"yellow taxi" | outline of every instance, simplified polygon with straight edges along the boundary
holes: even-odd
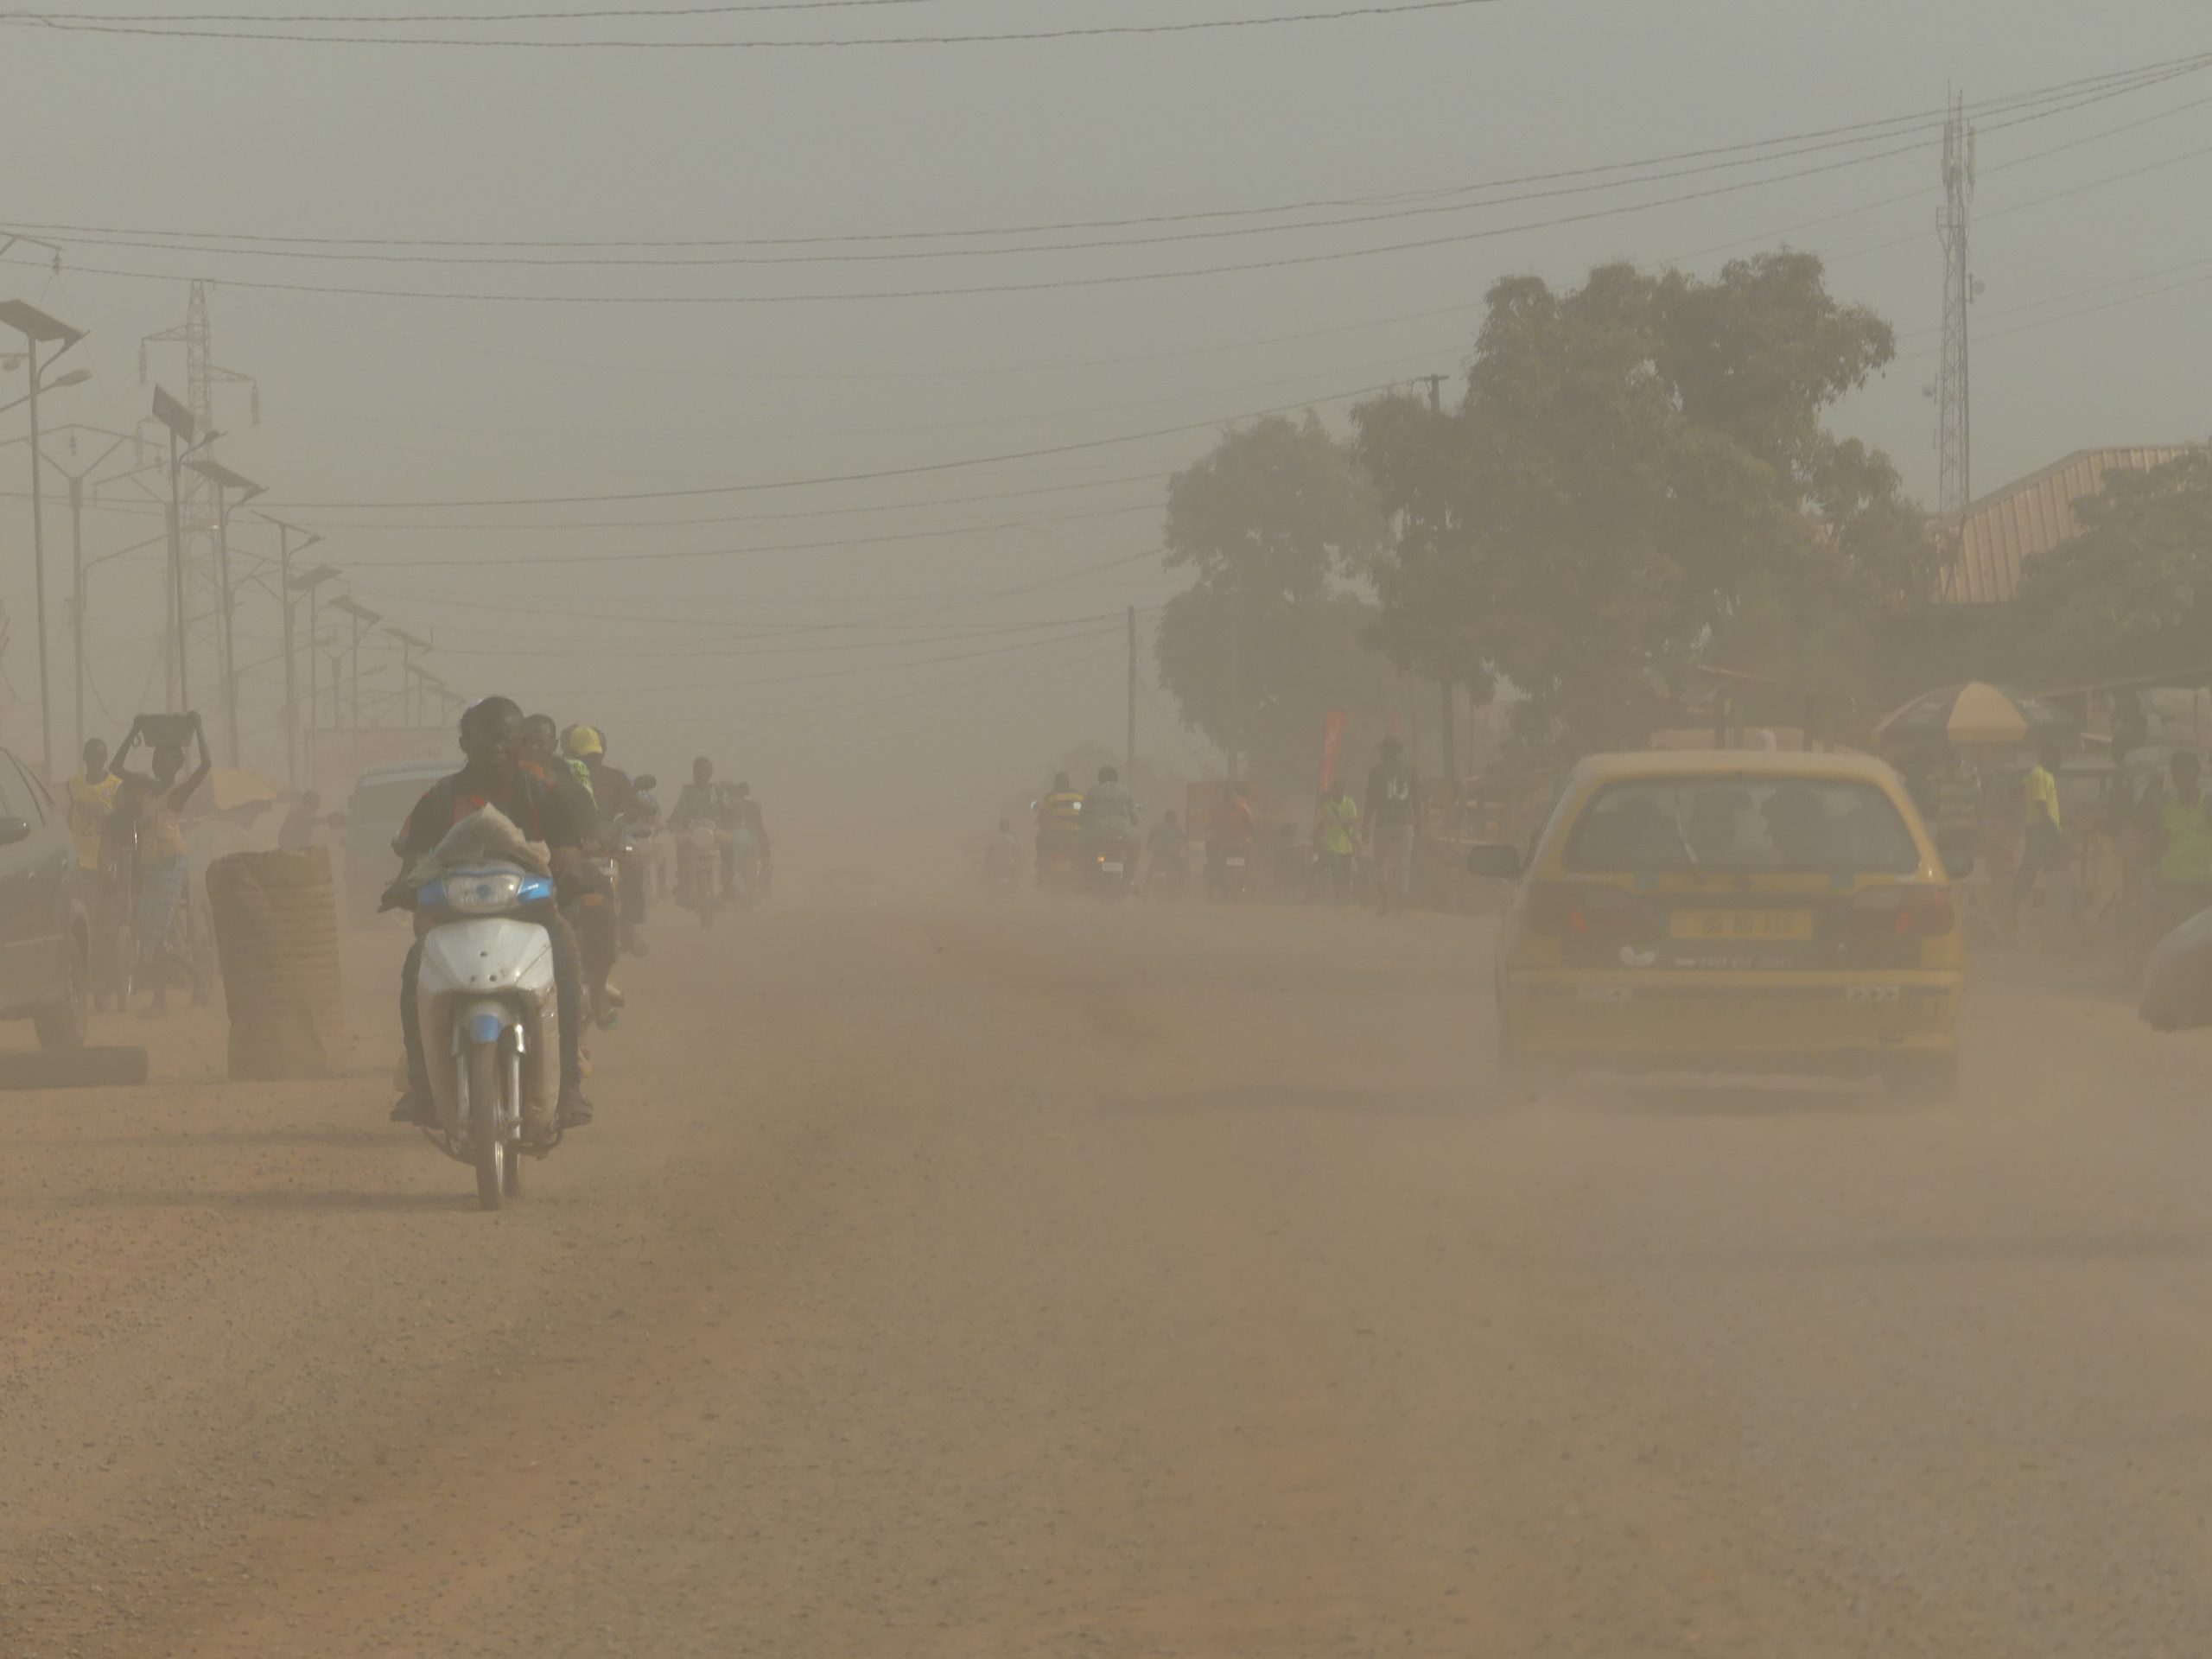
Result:
[[[1476,847],[1471,869],[1518,882],[1497,943],[1500,1074],[1512,1080],[1586,1068],[1636,1071],[1878,1074],[1893,1092],[1930,1098],[1955,1094],[1964,945],[1948,882],[1970,872],[1971,855],[1960,849],[1947,865],[1897,774],[1876,757],[1846,753],[1660,751],[1589,756],[1569,773],[1525,863],[1510,846]]]

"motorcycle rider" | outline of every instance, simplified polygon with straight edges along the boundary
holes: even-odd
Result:
[[[734,822],[733,855],[738,837],[749,838],[754,861],[757,896],[766,896],[772,884],[772,857],[764,817],[758,802],[752,795],[748,783],[740,781],[732,785],[727,806]]]
[[[1227,881],[1229,873],[1226,860],[1233,855],[1247,858],[1246,877],[1250,875],[1249,861],[1256,837],[1255,821],[1242,782],[1229,783],[1224,798],[1211,814],[1206,836],[1209,870],[1216,892]]]
[[[1149,881],[1155,887],[1165,881],[1169,890],[1179,893],[1187,876],[1188,840],[1175,812],[1169,810],[1152,831],[1147,844],[1147,861]]]
[[[591,859],[603,852],[605,838],[587,768],[561,754],[557,725],[549,715],[534,714],[524,720],[519,764],[569,804],[585,855],[574,893],[564,888],[561,902],[575,931],[587,984],[592,991],[594,1015],[601,1024],[609,1024],[621,1000],[607,982],[620,949],[612,887]]]
[[[706,823],[715,830],[717,845],[717,866],[719,883],[726,893],[734,870],[734,852],[727,795],[714,783],[712,760],[702,756],[694,760],[692,781],[683,786],[670,819],[670,829],[679,835],[695,823]]]
[[[624,839],[621,823],[640,813],[639,795],[629,776],[607,763],[605,737],[601,729],[581,724],[569,728],[563,738],[563,748],[572,765],[582,763],[604,834],[619,847]],[[645,914],[645,885],[642,858],[634,849],[615,854],[620,874],[618,936],[620,950],[642,957],[648,950],[637,931]]]
[[[1068,774],[1065,770],[1056,772],[1052,789],[1038,806],[1035,833],[1037,865],[1040,879],[1048,865],[1051,850],[1055,844],[1070,845],[1081,838],[1084,796],[1073,789]]]
[[[1084,798],[1082,810],[1083,832],[1086,843],[1093,852],[1118,842],[1125,848],[1125,858],[1134,855],[1139,819],[1138,805],[1132,793],[1120,783],[1117,769],[1109,765],[1100,767],[1096,785]]]
[[[414,909],[416,893],[405,879],[408,869],[435,849],[453,826],[486,805],[498,809],[529,838],[546,845],[556,887],[565,893],[581,891],[588,873],[582,849],[588,823],[578,816],[574,793],[555,788],[522,765],[524,719],[519,707],[508,698],[493,696],[470,706],[461,715],[459,735],[465,762],[462,769],[429,786],[411,810],[397,842],[403,868],[386,894],[387,906]],[[560,1030],[560,1084],[556,1122],[563,1129],[580,1128],[592,1122],[593,1109],[582,1093],[580,1045],[582,971],[579,947],[567,919],[554,909],[543,918],[551,941]],[[434,1127],[436,1121],[416,997],[423,948],[418,932],[403,966],[400,998],[402,1030],[407,1052],[408,1089],[391,1112],[391,1121]]]
[[[986,883],[1001,883],[1010,887],[1019,882],[1021,858],[1019,842],[1012,830],[1009,819],[999,820],[996,832],[987,846],[984,861]]]

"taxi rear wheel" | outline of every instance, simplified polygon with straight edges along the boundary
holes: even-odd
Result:
[[[1899,1056],[1883,1064],[1882,1077],[1885,1092],[1896,1099],[1924,1103],[1942,1103],[1955,1101],[1961,1090],[1961,1064],[1956,1051],[1944,1053]]]

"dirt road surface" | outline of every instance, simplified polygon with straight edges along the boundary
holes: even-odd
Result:
[[[1860,1090],[1574,1087],[1527,1103],[1488,1090],[1485,926],[1447,918],[1025,905],[1014,909],[784,908],[718,930],[661,929],[623,1029],[599,1039],[601,1122],[529,1174],[519,1207],[478,1214],[467,1172],[386,1122],[389,962],[363,963],[357,1074],[328,1084],[222,1085],[212,1021],[161,1027],[152,1088],[0,1097],[0,1652],[13,1659],[266,1656],[2190,1656],[2212,1652],[2212,1044],[2151,1036],[2115,1004],[1985,977],[1972,1008],[1968,1099],[1910,1110]]]

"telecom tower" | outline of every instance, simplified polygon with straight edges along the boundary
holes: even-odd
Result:
[[[198,474],[185,468],[178,479],[186,614],[186,648],[196,661],[213,662],[219,655],[224,597],[219,591],[214,487]],[[142,339],[139,368],[142,385],[149,378],[149,345],[181,342],[185,347],[188,405],[199,434],[213,429],[214,387],[219,384],[248,386],[251,418],[258,424],[259,388],[251,377],[218,366],[212,359],[207,283],[194,280],[190,285],[186,321],[181,326]],[[194,683],[200,686],[220,686],[220,678],[203,673]],[[171,664],[168,677],[173,690],[176,682],[176,666]],[[165,640],[176,637],[174,615]]]
[[[1971,499],[1968,306],[1973,295],[1968,249],[1968,214],[1975,182],[1975,132],[1966,122],[1964,94],[1954,92],[1944,133],[1942,159],[1944,201],[1939,214],[1939,237],[1945,257],[1942,355],[1936,391],[1938,410],[1939,508],[1947,513],[1961,511]]]

